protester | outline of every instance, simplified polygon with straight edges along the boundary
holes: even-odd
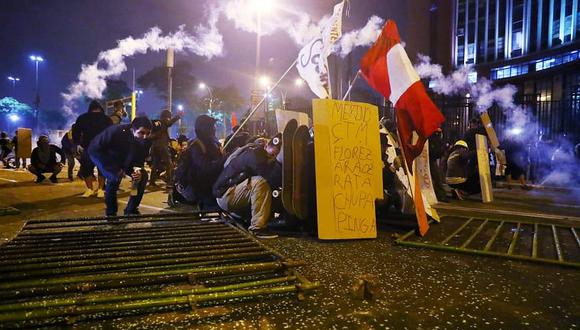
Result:
[[[49,143],[49,138],[45,135],[41,135],[37,142],[37,147],[33,149],[31,156],[31,163],[28,167],[29,171],[37,176],[35,182],[40,183],[47,178],[42,173],[51,173],[49,180],[53,183],[57,183],[57,176],[61,171],[63,166],[66,162],[66,158],[61,148]],[[57,161],[56,154],[59,154],[61,162]]]
[[[259,143],[252,143],[238,149],[226,160],[223,170],[213,187],[213,192],[219,206],[224,210],[234,212],[251,208],[251,223],[248,231],[259,238],[274,238],[279,237],[267,229],[267,224],[271,216],[272,194],[272,187],[281,187],[281,165],[276,159],[281,147],[281,139],[279,135],[263,145]]]
[[[506,165],[505,171],[508,189],[512,189],[514,179],[519,180],[522,190],[527,190],[533,189],[526,182],[525,168],[528,166],[529,154],[527,148],[518,136],[512,135],[508,136],[502,144],[504,146],[507,164]]]
[[[479,181],[479,176],[476,165],[471,161],[476,150],[470,150],[467,143],[463,140],[459,140],[453,146],[447,161],[446,183],[452,188],[455,195],[459,200],[463,200],[467,195],[481,192],[481,189]]]
[[[94,172],[95,165],[86,151],[93,138],[112,124],[111,119],[105,115],[104,109],[97,101],[93,100],[89,105],[88,112],[83,114],[78,117],[73,130],[73,139],[74,143],[81,146],[83,150],[81,153],[80,164],[80,168],[78,174],[85,182],[87,188],[82,197],[87,198],[95,195],[99,198],[104,198],[104,178],[99,172],[98,179],[98,185],[96,191],[94,188],[95,177]]]
[[[27,163],[26,158],[22,158],[18,157],[18,135],[16,130],[12,139],[12,144],[14,148],[14,160],[15,168],[18,169],[22,163],[22,169],[26,169],[26,167]]]
[[[124,211],[124,215],[140,214],[138,209],[147,183],[147,172],[143,169],[145,160],[150,146],[149,136],[152,128],[152,122],[146,117],[142,116],[134,119],[131,124],[114,125],[108,128],[94,138],[88,149],[88,154],[101,173],[107,180],[105,194],[106,216],[116,216],[118,211],[117,192],[124,175],[130,176],[133,182],[134,188]]]
[[[0,159],[2,162],[4,166],[4,168],[11,168],[11,167],[8,162],[8,156],[12,151],[12,144],[10,139],[9,138],[7,133],[3,131],[3,132],[0,133]]]
[[[215,119],[206,115],[201,115],[196,119],[195,126],[196,137],[182,154],[179,160],[175,175],[175,183],[177,192],[189,203],[195,203],[201,210],[213,209],[217,208],[216,200],[212,192],[212,187],[220,175],[225,159],[219,143],[216,138]]]
[[[249,133],[243,128],[240,128],[240,126],[236,126],[232,128],[232,133],[225,138],[224,143],[225,148],[224,149],[224,154],[229,155],[238,148],[245,145],[250,141],[251,137]],[[234,135],[237,131],[237,133],[234,137]],[[232,139],[233,136],[233,141]]]
[[[158,127],[155,127],[154,132],[151,137],[152,141],[151,155],[152,165],[151,177],[149,185],[153,187],[156,187],[156,182],[162,172],[166,172],[167,183],[168,181],[167,187],[172,187],[173,165],[169,150],[169,134],[168,129],[183,116],[183,112],[179,112],[174,118],[169,110],[162,110],[160,117]]]
[[[63,136],[61,140],[61,147],[63,151],[66,158],[66,162],[68,163],[68,177],[69,181],[74,181],[73,173],[75,165],[75,160],[78,155],[78,149],[76,145],[73,140],[73,132],[75,125],[73,124],[70,130],[65,134]]]
[[[430,171],[433,187],[437,200],[441,202],[449,202],[449,198],[447,196],[447,192],[445,189],[441,169],[439,165],[439,161],[444,155],[444,143],[442,137],[442,131],[439,127],[428,139],[429,147],[429,161]]]
[[[111,120],[114,125],[120,124],[122,122],[123,118],[127,117],[128,114],[125,109],[123,101],[119,100],[118,100],[114,102],[113,107],[113,113],[109,116]]]
[[[487,133],[481,122],[480,118],[475,117],[470,120],[468,127],[464,135],[463,140],[467,143],[469,150],[476,150],[476,136],[477,134],[486,136],[487,138]]]

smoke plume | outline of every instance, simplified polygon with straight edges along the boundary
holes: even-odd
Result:
[[[74,101],[84,96],[91,98],[100,98],[106,87],[106,79],[117,77],[127,70],[125,59],[138,54],[144,54],[150,51],[158,52],[172,47],[176,52],[189,52],[206,58],[210,60],[214,57],[223,55],[224,51],[223,37],[217,27],[217,22],[222,17],[232,22],[237,29],[262,35],[270,35],[277,31],[284,31],[299,47],[305,44],[321,33],[322,29],[328,22],[330,15],[325,16],[317,22],[313,20],[305,13],[291,10],[287,8],[274,8],[280,11],[279,15],[263,15],[260,26],[257,25],[256,12],[248,9],[253,5],[268,5],[247,0],[229,0],[208,7],[207,24],[195,26],[193,34],[188,33],[183,25],[173,33],[165,34],[157,27],[152,28],[139,38],[128,37],[117,42],[117,47],[99,53],[96,61],[91,64],[83,64],[76,82],[69,86],[67,92],[62,94],[64,101],[63,109],[66,115],[70,116],[74,114],[72,110]],[[380,32],[383,21],[380,17],[372,16],[363,28],[345,34],[336,44],[333,51],[345,57],[356,47],[367,46],[376,40]]]
[[[187,51],[210,59],[223,54],[223,39],[216,27],[217,16],[211,15],[209,21],[209,26],[200,25],[196,27],[194,35],[189,34],[182,26],[175,32],[164,35],[159,27],[153,27],[141,37],[137,39],[130,37],[118,41],[115,48],[100,52],[95,62],[91,64],[83,64],[77,81],[69,86],[67,92],[62,94],[64,101],[63,109],[67,115],[73,115],[72,107],[75,100],[83,96],[91,98],[100,98],[106,87],[106,79],[118,76],[127,70],[125,59],[137,54],[142,54],[152,51],[158,52],[172,47],[177,51]]]

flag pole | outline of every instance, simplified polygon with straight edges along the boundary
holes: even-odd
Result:
[[[342,99],[344,102],[349,95],[353,87],[361,72],[362,71],[358,70],[354,78],[350,84],[348,89]]]
[[[237,134],[244,126],[258,109],[259,109],[266,99],[268,93],[266,93],[262,98],[259,103],[255,106],[254,107],[249,114],[241,123],[236,131],[234,131],[230,138],[225,144],[223,148],[224,149],[226,148]],[[296,59],[288,68],[284,73],[273,86],[273,87],[268,90],[268,92],[270,92],[274,90],[297,63],[298,59]]]

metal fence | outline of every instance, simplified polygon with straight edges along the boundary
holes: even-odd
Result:
[[[580,138],[580,93],[572,93],[568,99],[555,101],[551,100],[541,100],[539,95],[528,95],[517,100],[516,104],[520,105],[529,112],[536,125],[533,125],[537,138],[541,135],[551,139],[564,135],[570,138],[571,142],[577,143]],[[433,100],[445,116],[446,120],[442,127],[445,134],[449,141],[454,141],[461,137],[467,129],[470,118],[478,116],[475,104],[472,99],[468,98],[447,97],[441,96],[434,96]],[[496,129],[497,133],[500,138],[504,136],[509,125],[507,115],[495,104],[488,112]]]

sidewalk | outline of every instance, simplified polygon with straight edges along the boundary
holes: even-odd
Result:
[[[463,201],[453,200],[449,203],[440,203],[436,205],[436,208],[441,215],[483,216],[504,219],[513,219],[513,218],[560,223],[571,223],[580,225],[580,189],[571,189],[543,187],[535,186],[531,191],[525,191],[516,186],[509,190],[501,185],[493,190],[494,200],[490,203],[483,203],[481,200],[481,195],[474,195]]]

